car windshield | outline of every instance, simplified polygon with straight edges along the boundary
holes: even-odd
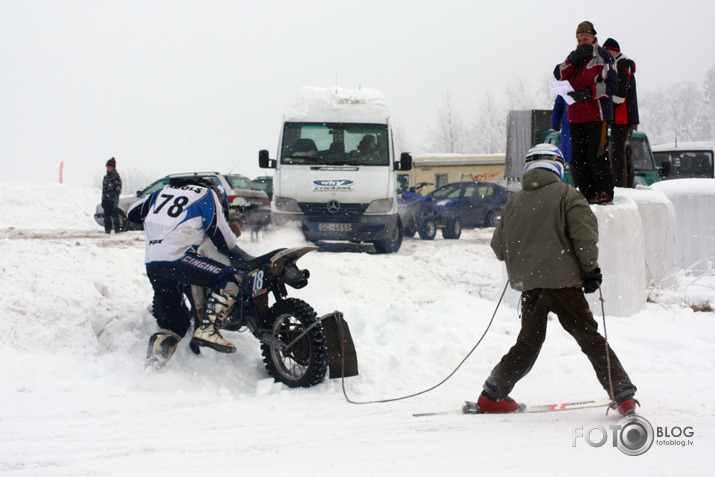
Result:
[[[148,187],[136,194],[141,197],[148,195],[160,189],[169,183],[169,178],[164,178],[155,182]]]
[[[647,141],[646,137],[633,135],[631,139],[632,162],[635,170],[640,171],[653,171],[655,169],[651,155],[651,151]]]
[[[262,190],[267,193],[271,190],[272,185],[272,181],[270,180],[258,179],[254,179],[253,182],[254,186],[252,187]]]
[[[684,178],[713,178],[713,153],[710,151],[698,151],[678,150],[680,151],[654,152],[656,163],[660,168],[666,160],[671,162],[671,172],[667,179]]]
[[[236,189],[256,189],[255,185],[252,180],[245,176],[239,175],[231,175],[225,176],[231,188]]]
[[[327,123],[302,123],[290,122],[285,124],[283,135],[283,144],[280,160],[282,164],[309,164],[384,166],[389,165],[387,126],[383,124]]]

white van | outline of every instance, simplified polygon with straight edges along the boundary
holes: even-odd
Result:
[[[394,154],[389,112],[383,95],[376,90],[366,89],[353,90],[335,87],[331,88],[302,88],[286,110],[278,146],[277,158],[272,160],[267,150],[259,151],[259,167],[276,169],[273,179],[272,220],[277,225],[291,221],[298,221],[307,240],[312,241],[330,240],[373,243],[378,253],[393,253],[399,250],[402,240],[401,225],[398,214],[396,170],[410,170],[412,166],[411,156],[404,152],[398,160]]]
[[[714,178],[714,170],[715,142],[681,142],[677,143],[661,144],[652,147],[653,154],[663,180],[685,178]]]

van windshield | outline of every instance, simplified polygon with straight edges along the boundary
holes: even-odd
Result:
[[[381,124],[329,123],[304,123],[290,122],[285,124],[282,141],[281,164],[309,164],[375,166],[385,166],[389,164],[387,125]]]

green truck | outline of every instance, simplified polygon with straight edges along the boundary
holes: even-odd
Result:
[[[548,143],[560,147],[561,133],[551,129],[551,110],[529,110],[527,111],[511,111],[508,116],[506,165],[505,170],[505,179],[510,180],[520,180],[523,173],[524,157],[529,148],[538,143]],[[631,144],[635,173],[634,185],[650,185],[661,180],[659,169],[656,164],[647,135],[640,131],[635,131],[632,136]],[[564,183],[573,184],[570,168],[567,163],[564,179]]]

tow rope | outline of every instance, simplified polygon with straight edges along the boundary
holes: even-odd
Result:
[[[486,328],[480,337],[477,342],[451,373],[440,382],[424,390],[407,395],[399,397],[378,400],[364,401],[355,401],[348,396],[345,385],[344,366],[345,353],[344,348],[345,344],[344,335],[342,324],[340,324],[339,329],[341,345],[342,365],[341,377],[342,391],[345,398],[349,403],[362,405],[363,404],[370,404],[394,402],[411,398],[427,393],[437,388],[449,380],[460,368],[473,353],[483,340],[492,325],[507,288],[508,284],[508,279],[503,290],[489,322]]]

